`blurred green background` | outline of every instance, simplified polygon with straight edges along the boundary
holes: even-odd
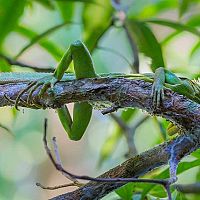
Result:
[[[200,53],[200,34],[198,30],[200,26],[200,0],[122,0],[119,5],[117,1],[103,0],[30,0],[0,0],[0,68],[1,72],[10,71],[33,71],[32,69],[10,64],[10,59],[14,62],[18,61],[27,65],[43,68],[54,68],[64,52],[72,42],[78,39],[83,40],[91,52],[97,73],[108,72],[150,72],[161,66],[165,67],[183,76],[190,78],[200,77],[200,63],[199,59]],[[0,108],[0,123],[10,129],[12,133],[3,128],[0,129],[0,200],[25,200],[46,199],[76,188],[67,188],[54,191],[47,191],[35,186],[36,181],[48,186],[53,186],[69,182],[54,169],[45,152],[42,141],[44,118],[48,117],[48,137],[56,136],[65,168],[74,173],[84,175],[96,176],[124,161],[127,157],[135,154],[137,152],[129,152],[125,133],[111,116],[103,116],[100,111],[94,111],[92,120],[82,141],[74,142],[69,140],[60,123],[54,110],[35,110],[20,108],[20,113],[13,108]],[[137,126],[133,127],[131,141],[135,146],[138,153],[146,150],[168,139],[165,130],[168,122],[164,119],[152,117],[148,118],[146,113],[138,110],[127,110],[116,113],[117,118],[123,120],[129,128],[141,121]],[[200,181],[200,173],[199,169],[200,159],[200,153],[196,152],[185,160],[179,168],[180,172],[178,183],[192,183]],[[108,195],[103,199],[121,199],[125,200],[140,199],[141,192],[150,187],[145,184],[129,184],[120,190]],[[164,190],[157,185],[144,195],[148,199],[166,197]],[[178,199],[200,199],[198,195],[183,195],[173,190],[173,195]],[[166,167],[147,175],[153,178],[158,176],[167,177]],[[70,104],[69,109],[74,105]],[[138,194],[133,195],[133,191]]]

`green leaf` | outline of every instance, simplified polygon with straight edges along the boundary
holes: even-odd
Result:
[[[73,2],[63,1],[57,1],[56,3],[61,16],[63,19],[63,21],[68,21],[72,19],[75,11],[75,4]]]
[[[100,3],[104,6],[102,6],[91,4],[85,4],[84,7],[82,15],[83,23],[83,39],[90,52],[92,52],[97,45],[99,40],[108,29],[111,25],[112,15],[113,9],[110,3],[110,1],[104,0],[98,0],[94,1],[98,4]]]
[[[20,17],[23,13],[26,1],[27,0],[0,0],[0,49],[2,46],[2,44],[5,38],[8,34],[10,32],[15,28],[17,24]]]
[[[151,30],[147,25],[145,22],[138,21],[134,20],[127,20],[126,24],[132,38],[135,39],[140,51],[144,53],[144,54],[152,59],[152,62],[151,67],[154,72],[157,68],[162,66],[163,67],[165,66],[162,54],[162,50],[160,45],[158,41],[155,36]]]
[[[10,67],[9,63],[6,62],[5,59],[2,59],[0,54],[0,72],[11,72],[11,65]]]
[[[52,27],[42,33],[31,39],[31,40],[26,46],[22,48],[20,52],[16,55],[16,59],[17,58],[22,55],[25,51],[35,44],[37,43],[42,39],[49,35],[58,30],[66,25],[70,24],[72,22],[65,22],[63,23],[62,23],[58,25]]]
[[[198,171],[196,175],[196,182],[199,182],[200,180],[200,167],[198,167]]]
[[[46,39],[41,39],[43,40],[39,40],[38,42],[40,45],[42,47],[50,53],[56,60],[60,60],[60,59],[62,56],[64,52],[56,45],[52,42],[50,42],[50,41]],[[30,29],[23,26],[18,26],[16,30],[16,32],[17,32],[23,36],[29,39],[29,40],[33,40],[34,37],[35,39],[38,35],[37,33],[31,30]]]
[[[200,149],[199,149],[195,151],[191,154],[191,155],[195,157],[196,158],[200,159]]]
[[[200,165],[200,159],[197,159],[191,162],[183,162],[179,164],[177,172],[177,175],[183,173],[183,172],[195,167]],[[164,179],[168,177],[169,175],[169,169],[167,169],[165,170],[158,175],[157,175],[152,178],[157,179]],[[142,196],[145,197],[147,193],[151,192],[149,191],[151,190],[156,186],[154,185],[147,185],[144,189],[143,187],[143,191]]]
[[[152,19],[150,20],[145,20],[145,22],[150,23],[156,24],[169,27],[177,30],[178,31],[186,31],[191,33],[199,37],[200,37],[200,33],[196,28],[186,25],[173,21],[168,20]]]
[[[186,196],[184,196],[186,195],[182,193],[177,191],[178,190],[174,190],[174,192],[172,194],[172,200],[187,200]]]
[[[192,27],[199,26],[200,26],[200,15],[195,15],[191,17],[190,17],[188,21],[185,23],[189,26],[194,26]]]
[[[124,200],[132,200],[133,193],[134,189],[135,183],[129,183],[125,185],[114,191]]]

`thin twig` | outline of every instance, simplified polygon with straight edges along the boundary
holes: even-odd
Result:
[[[0,58],[4,59],[5,60],[11,65],[16,65],[22,67],[24,67],[32,69],[37,72],[52,72],[55,70],[51,67],[38,67],[31,65],[26,64],[15,60],[11,58],[9,58],[9,57],[2,54],[0,54]]]
[[[151,179],[147,179],[129,178],[96,178],[88,176],[81,176],[73,174],[70,172],[64,169],[61,164],[56,162],[56,161],[53,157],[50,149],[49,149],[46,137],[47,135],[47,119],[45,119],[44,128],[44,135],[43,139],[44,145],[46,152],[54,166],[55,166],[55,168],[63,174],[69,176],[73,179],[76,179],[89,181],[100,182],[115,183],[126,182],[124,183],[133,182],[150,183],[155,184],[159,184],[163,186],[166,190],[169,198],[169,200],[171,200],[171,194],[169,190],[169,186],[170,184],[168,180],[161,179],[159,180]],[[57,152],[59,151],[55,150],[53,150]],[[56,147],[57,149],[57,145],[56,143]],[[55,140],[54,142],[56,142]]]
[[[56,163],[61,166],[62,166],[62,162],[60,156],[58,148],[56,141],[56,137],[53,137],[52,141],[53,145],[54,149],[53,147],[56,159]],[[67,174],[62,172],[62,174],[74,183],[77,184],[78,181]]]
[[[133,54],[133,65],[132,63],[133,68],[132,69],[133,73],[139,73],[139,64],[140,66],[139,59],[139,55],[138,48],[135,41],[128,28],[125,22],[123,25],[123,27],[126,33],[128,39],[131,46],[131,47]]]
[[[116,115],[112,113],[110,113],[111,118],[118,124],[123,131],[128,131],[126,130],[130,128],[129,127],[121,118]]]
[[[120,0],[111,0],[111,2],[112,6],[116,9],[114,10],[122,10],[121,4]]]
[[[131,157],[137,154],[137,150],[134,142],[134,137],[136,130],[138,127],[139,126],[147,119],[148,119],[149,116],[145,115],[146,116],[143,116],[135,121],[134,120],[134,124],[131,127],[127,124],[119,117],[116,115],[112,113],[110,115],[115,121],[123,131],[125,137],[128,145],[128,154],[127,152],[126,157]]]

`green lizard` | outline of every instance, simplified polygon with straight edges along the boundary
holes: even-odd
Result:
[[[31,105],[31,97],[33,93],[38,87],[42,85],[42,87],[39,93],[39,97],[41,95],[51,86],[51,88],[59,81],[67,81],[76,79],[87,78],[93,78],[97,76],[95,72],[93,67],[93,63],[92,59],[88,50],[85,46],[81,41],[75,41],[68,49],[61,59],[54,73],[53,74],[45,73],[1,73],[0,76],[0,83],[8,83],[25,82],[29,81],[30,82],[27,88],[19,93],[15,101],[15,106],[17,109],[18,102],[23,100],[19,98],[27,91],[29,91],[27,102],[21,102],[34,108],[41,108],[41,105]],[[73,121],[70,115],[68,108],[65,105],[57,109],[57,113],[64,128],[68,134],[69,138],[73,140],[79,140],[84,133],[87,127],[91,117],[92,111],[92,106],[86,102],[79,103],[75,103],[73,110]],[[71,74],[65,74],[65,72],[69,66],[73,60],[74,66],[75,76]]]
[[[53,91],[53,86],[59,81],[69,81],[84,78],[93,78],[97,76],[94,70],[92,59],[89,52],[83,43],[79,41],[75,41],[69,48],[62,58],[53,74],[51,73],[0,73],[0,84],[21,83],[28,83],[28,86],[19,93],[15,101],[7,99],[14,102],[16,109],[19,102],[28,107],[37,108],[41,108],[41,105],[35,105],[32,100],[32,94],[40,85],[41,87],[39,94],[41,96],[50,86]],[[155,73],[137,74],[130,74],[128,75],[120,73],[106,74],[100,74],[98,77],[124,78],[137,79],[153,83],[152,88],[152,103],[155,108],[159,107],[164,98],[164,88],[168,88],[186,97],[195,102],[200,104],[200,80],[190,80],[186,78],[182,78],[178,77],[173,73],[161,67],[157,69]],[[68,110],[67,106],[63,106],[57,110],[60,120],[70,139],[75,140],[81,139],[89,123],[92,112],[92,106],[86,102],[79,103],[75,103],[73,113],[73,121]],[[180,157],[176,145],[180,146],[185,144],[190,138],[186,136],[180,142],[178,139],[174,146],[169,150],[171,154],[170,161],[170,176],[169,183],[173,183],[177,180],[176,173],[176,169],[179,161],[178,158]],[[170,124],[167,132],[171,135],[177,133],[180,129],[172,124]],[[72,60],[73,61],[75,74],[69,74],[65,73],[69,66]],[[27,91],[28,95],[26,102],[20,97]]]
[[[56,69],[53,74],[47,73],[0,73],[0,84],[22,82],[29,82],[28,87],[21,91],[15,101],[15,107],[17,108],[19,101],[27,106],[35,108],[41,108],[41,106],[39,105],[32,104],[32,94],[38,87],[42,85],[39,93],[40,97],[49,87],[53,88],[54,85],[59,81],[67,81],[84,78],[92,78],[97,77],[93,66],[93,62],[90,54],[88,50],[85,46],[81,41],[77,41],[72,44],[63,56]],[[140,79],[149,82],[153,83],[152,90],[152,94],[153,106],[158,107],[164,98],[164,87],[169,88],[178,93],[181,94],[198,103],[200,103],[200,81],[190,80],[186,78],[182,78],[178,77],[173,73],[161,67],[156,70],[155,75],[154,73],[136,74],[130,74],[128,75],[120,73],[106,74],[101,74],[97,76],[102,77],[116,77],[135,79]],[[79,140],[84,133],[89,123],[91,117],[92,111],[92,106],[86,102],[80,103],[75,103],[73,113],[73,121],[68,110],[66,106],[57,109],[58,115],[62,124],[64,128],[68,134],[70,139],[75,140]],[[168,128],[168,134],[172,135],[178,132],[179,130],[177,127],[170,124]],[[74,62],[74,67],[75,75],[73,74],[65,73],[69,66],[72,61]],[[20,98],[25,92],[29,93],[27,100],[27,102],[25,102]]]

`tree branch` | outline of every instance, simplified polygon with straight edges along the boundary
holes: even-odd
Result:
[[[52,200],[70,200],[79,199],[96,200],[100,199],[109,193],[128,182],[128,178],[133,179],[133,182],[138,181],[133,178],[137,178],[156,168],[167,164],[171,155],[169,150],[173,145],[182,140],[185,136],[183,135],[172,141],[164,143],[145,152],[141,154],[129,159],[123,163],[101,175],[94,180],[90,182],[82,187],[72,192],[60,195],[51,199]],[[184,156],[194,150],[199,148],[200,140],[197,141],[196,138],[192,138],[195,140],[191,140],[191,144],[189,141],[183,148],[182,146],[182,152],[181,152]],[[110,181],[110,183],[106,182],[107,181],[103,182],[103,179],[116,179],[114,183]],[[83,179],[88,180],[88,176],[77,176]],[[117,182],[123,178],[127,178],[122,182]],[[192,147],[196,147],[193,150]],[[137,182],[141,182],[141,180]],[[162,182],[162,180],[159,181]],[[159,180],[154,180],[157,181]]]
[[[49,67],[39,67],[26,64],[13,59],[5,55],[1,54],[0,53],[0,58],[1,58],[3,59],[11,65],[16,65],[18,66],[27,68],[32,69],[37,72],[53,72],[55,69],[51,67],[47,66]]]
[[[57,83],[53,89],[53,93],[49,88],[42,98],[37,95],[40,88],[33,93],[33,102],[41,105],[45,108],[56,108],[66,103],[81,101],[86,101],[92,104],[97,104],[97,107],[104,107],[108,105],[112,108],[117,108],[136,107],[146,111],[152,114],[161,116],[171,121],[183,129],[184,134],[171,141],[164,143],[130,159],[116,167],[99,176],[99,178],[123,178],[138,177],[145,174],[153,169],[168,163],[171,155],[175,156],[179,160],[188,154],[200,147],[200,105],[190,100],[185,97],[167,89],[165,91],[165,98],[160,107],[155,110],[152,105],[152,100],[150,96],[151,92],[151,83],[148,83],[141,80],[137,80],[121,78],[108,78],[83,79]],[[123,185],[125,183],[97,183],[93,181],[78,189],[73,192],[67,193],[54,198],[51,200],[61,200],[65,199],[69,200],[74,199],[99,199],[115,189]],[[9,102],[5,95],[15,101],[19,92],[27,87],[28,82],[21,82],[19,83],[0,84],[0,106],[14,105],[10,100]],[[29,93],[25,92],[22,97],[23,101],[20,102],[21,106],[26,99]]]
[[[146,111],[151,114],[163,117],[169,120],[187,130],[193,129],[200,126],[200,105],[168,89],[165,90],[165,97],[164,101],[160,107],[156,109],[152,107],[151,90],[151,83],[148,83],[141,80],[134,80],[122,78],[95,78],[93,79],[83,79],[57,83],[53,89],[53,92],[49,89],[44,93],[43,97],[39,97],[38,94],[41,87],[38,88],[33,94],[32,99],[34,103],[42,105],[45,108],[57,108],[67,103],[76,102],[87,101],[92,104],[94,104],[97,109],[101,108],[102,109],[109,105],[109,106],[119,108],[136,107]],[[19,92],[26,88],[29,82],[21,82],[17,83],[0,84],[0,107],[12,105],[14,104],[4,97],[6,96],[14,101],[18,97]],[[24,101],[27,99],[28,93],[26,92],[21,96]],[[24,106],[22,101],[20,104]]]

